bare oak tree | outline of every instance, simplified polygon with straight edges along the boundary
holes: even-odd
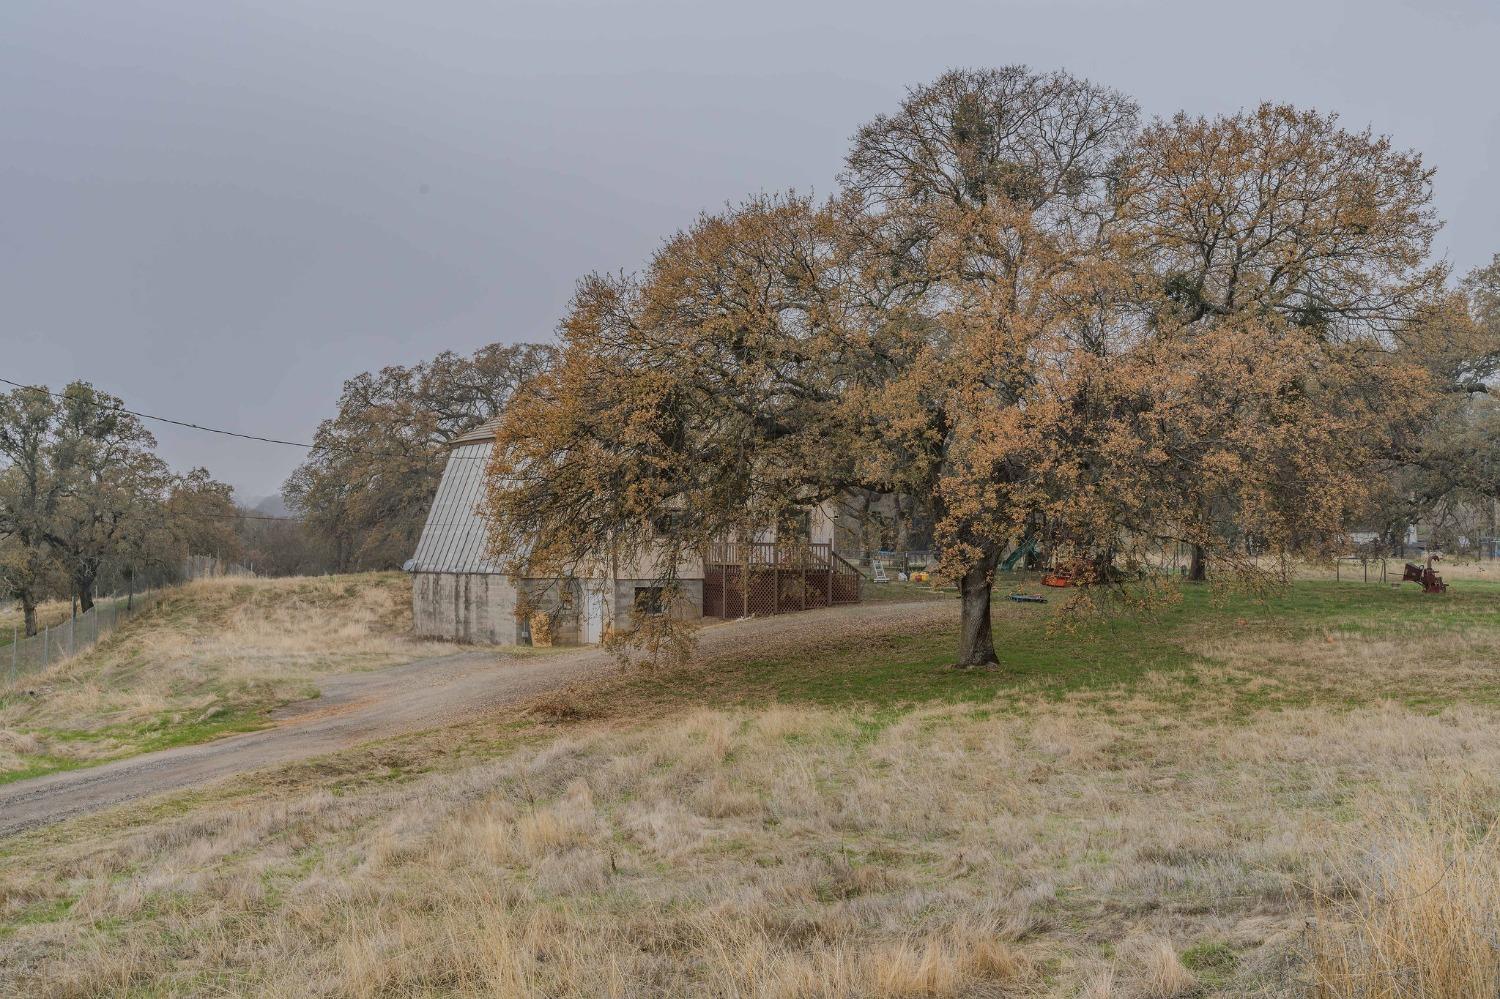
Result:
[[[414,366],[393,366],[355,376],[344,384],[336,416],[319,425],[310,457],[291,474],[282,491],[288,505],[303,517],[303,537],[326,550],[327,562],[340,570],[395,568],[411,554],[442,473],[446,442],[501,412],[517,385],[547,365],[551,349],[545,346],[492,344],[466,357],[449,351]]]

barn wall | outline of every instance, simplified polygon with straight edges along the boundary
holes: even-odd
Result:
[[[570,578],[534,578],[521,580],[520,586],[532,613],[546,613],[552,622],[553,643],[557,645],[579,644],[581,636],[581,590],[579,580]]]
[[[416,635],[477,644],[515,645],[527,639],[516,619],[518,587],[506,576],[489,573],[456,573],[414,572],[413,577],[413,622]],[[572,579],[522,579],[518,589],[532,612],[546,612],[552,621],[554,645],[578,644],[581,639],[583,605],[580,580]],[[606,621],[617,631],[631,627],[636,588],[653,586],[653,579],[615,579],[607,589]],[[683,598],[673,613],[681,619],[697,619],[703,614],[703,582],[700,578],[679,580]]]
[[[611,605],[613,628],[623,631],[631,627],[637,587],[652,587],[657,581],[650,578],[636,579],[616,579],[614,583],[613,598]],[[673,610],[674,616],[681,619],[697,619],[703,616],[703,579],[679,579],[677,583],[681,590],[680,600]]]
[[[507,576],[490,573],[459,573],[417,572],[413,575],[413,622],[416,635],[480,644],[517,644],[517,625],[515,617],[516,591]]]

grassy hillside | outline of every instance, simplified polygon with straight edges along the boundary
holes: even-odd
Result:
[[[410,584],[405,575],[392,573],[283,579],[203,579],[165,594],[157,605],[90,650],[8,690],[0,687],[0,782],[262,726],[271,708],[316,693],[311,681],[321,674],[379,667],[454,650],[410,638]]]
[[[24,615],[19,603],[0,604],[0,645],[9,645],[14,638],[23,637]],[[36,611],[38,629],[47,626],[55,627],[66,622],[74,611],[70,601],[50,600],[38,606]]]
[[[1135,999],[1193,996],[1379,999],[1417,995],[1491,999],[1500,985],[1500,856],[1494,830],[1500,811],[1500,587],[1475,581],[1441,598],[1359,584],[1304,583],[1268,603],[1194,591],[1155,617],[1059,622],[1055,606],[997,606],[1003,670],[951,673],[952,633],[942,627],[915,636],[823,627],[668,673],[642,674],[549,698],[531,711],[370,748],[12,841],[0,849],[0,986],[39,995],[636,996],[1039,996]]]

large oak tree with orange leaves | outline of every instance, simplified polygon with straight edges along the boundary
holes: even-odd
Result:
[[[959,584],[962,611],[957,663],[968,668],[996,663],[989,611],[995,568],[1009,546],[1037,534],[1089,585],[1152,579],[1163,545],[1186,540],[1227,574],[1257,571],[1222,524],[1282,555],[1326,549],[1361,496],[1364,468],[1418,433],[1426,402],[1444,386],[1427,355],[1445,343],[1442,269],[1428,265],[1430,177],[1418,157],[1321,114],[1273,106],[1219,119],[1176,118],[1140,126],[1136,106],[1120,93],[1067,75],[1012,68],[947,73],[856,133],[837,198],[762,197],[699,221],[666,242],[641,274],[586,277],[563,327],[562,361],[514,401],[500,430],[488,501],[494,553],[526,572],[547,573],[652,548],[667,582],[679,558],[730,532],[751,530],[852,487],[931,496],[942,573]]]

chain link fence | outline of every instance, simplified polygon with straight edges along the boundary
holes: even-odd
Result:
[[[235,577],[256,577],[257,574],[252,567],[226,561],[216,556],[208,555],[196,555],[185,558],[181,568],[181,576],[184,581],[191,581],[204,578]]]
[[[147,591],[142,593],[99,600],[85,613],[75,615],[63,622],[46,627],[33,637],[21,637],[19,626],[13,628],[9,647],[0,646],[0,681],[12,686],[21,679],[87,650],[129,620],[153,606],[159,598],[160,591]]]

